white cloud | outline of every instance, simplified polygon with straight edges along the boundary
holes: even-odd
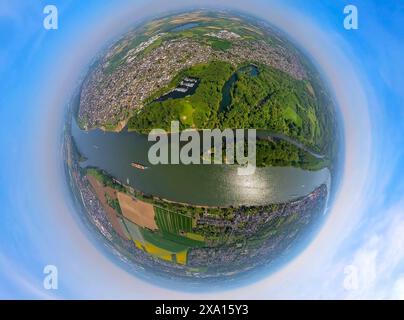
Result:
[[[404,275],[402,275],[395,283],[393,287],[391,299],[397,299],[404,300]]]
[[[357,268],[359,281],[357,290],[348,291],[346,298],[373,298],[377,299],[382,298],[404,298],[404,277],[397,274],[400,269],[404,267],[404,202],[401,202],[379,215],[381,220],[379,223],[368,226],[371,230],[364,238],[361,245],[352,255],[351,264]]]

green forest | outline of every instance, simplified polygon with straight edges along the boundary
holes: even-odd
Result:
[[[333,122],[329,120],[328,109],[320,106],[313,86],[308,80],[296,80],[285,73],[276,69],[262,65],[252,65],[259,71],[254,73],[248,71],[251,64],[240,65],[237,69],[229,63],[221,61],[214,61],[207,64],[196,65],[179,73],[167,87],[160,90],[150,97],[143,109],[129,120],[128,129],[143,133],[147,133],[154,128],[162,128],[169,132],[171,121],[175,120],[180,121],[180,129],[193,128],[197,129],[228,128],[250,128],[261,129],[283,134],[302,143],[314,151],[326,153],[333,133],[332,129],[328,125]],[[278,142],[277,145],[259,142],[258,146],[259,154],[258,163],[265,165],[294,165],[317,167],[319,163],[286,142]],[[176,87],[184,77],[191,77],[199,79],[200,83],[194,94],[183,98],[154,101],[158,97]]]

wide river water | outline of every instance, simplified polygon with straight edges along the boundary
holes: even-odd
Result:
[[[317,171],[309,171],[291,167],[273,167],[257,168],[254,174],[250,176],[238,176],[236,165],[221,165],[217,164],[207,165],[151,165],[148,161],[148,151],[153,142],[149,142],[146,135],[124,131],[119,133],[107,132],[97,129],[86,131],[81,130],[73,119],[72,124],[72,135],[80,153],[87,159],[80,165],[97,167],[104,170],[119,180],[145,193],[173,201],[197,205],[216,206],[261,205],[271,203],[286,202],[308,194],[321,184],[325,183],[330,186],[330,172],[327,168]],[[132,162],[140,163],[148,167],[145,171],[130,166]]]

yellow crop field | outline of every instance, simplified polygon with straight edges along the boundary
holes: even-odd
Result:
[[[168,261],[172,261],[172,255],[173,253],[166,250],[160,248],[150,243],[146,242],[145,245],[146,252],[147,252],[152,255],[156,256],[164,260]]]

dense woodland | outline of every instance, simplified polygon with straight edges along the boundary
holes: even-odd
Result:
[[[182,71],[169,85],[152,96],[144,108],[129,120],[128,126],[130,130],[147,133],[154,128],[160,128],[170,131],[171,120],[180,120],[180,129],[193,128],[197,129],[208,128],[246,128],[262,129],[286,135],[300,142],[315,151],[327,153],[327,148],[333,133],[328,124],[332,121],[326,119],[332,115],[327,114],[328,110],[319,104],[317,93],[310,82],[306,80],[296,80],[283,72],[267,66],[261,65],[257,66],[258,71],[255,75],[247,72],[248,68],[241,66],[236,69],[230,64],[219,60],[206,64],[197,65]],[[258,163],[262,165],[294,165],[315,168],[320,166],[317,160],[301,152],[295,147],[286,142],[268,143],[258,142]],[[153,99],[175,87],[186,76],[193,77],[199,79],[200,83],[195,93],[184,98],[157,101]],[[230,87],[228,81],[235,76],[232,82]]]

